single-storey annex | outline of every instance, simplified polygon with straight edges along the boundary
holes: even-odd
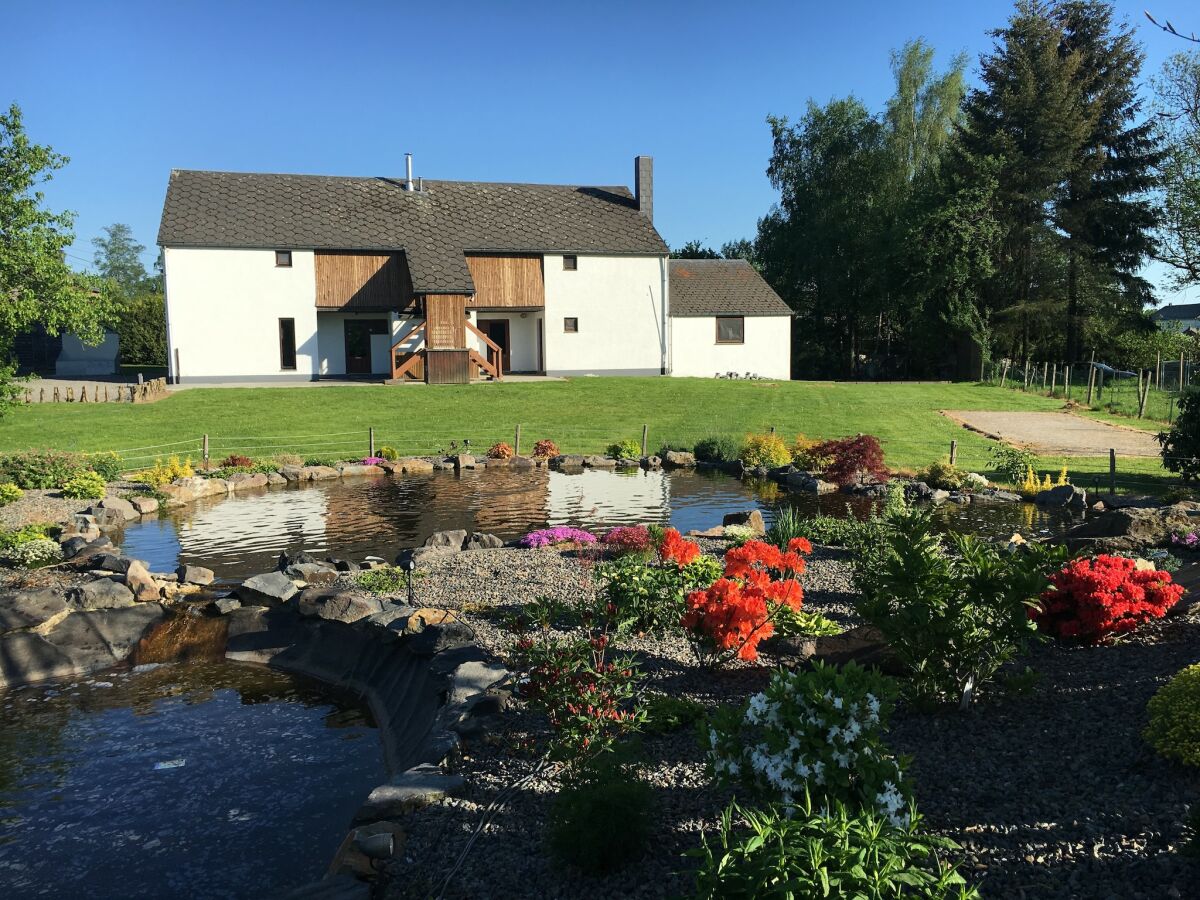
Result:
[[[634,187],[520,184],[413,179],[410,160],[405,178],[365,178],[176,170],[171,173],[158,239],[164,258],[170,375],[176,383],[293,381],[352,376],[451,384],[521,372],[560,375],[706,375],[735,370],[787,378],[790,334],[784,305],[749,267],[739,264],[703,291],[693,288],[719,272],[715,266],[676,276],[666,245],[653,224],[652,159],[636,157]],[[702,297],[677,308],[671,296],[682,278],[682,296]],[[704,337],[695,321],[707,315],[714,329]],[[776,301],[765,305],[763,289]]]

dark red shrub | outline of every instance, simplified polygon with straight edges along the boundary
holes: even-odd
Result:
[[[246,468],[253,466],[253,460],[246,456],[235,454],[231,454],[222,461],[221,466],[224,468]]]
[[[536,442],[534,446],[533,455],[538,458],[551,458],[560,455],[558,446],[552,440],[544,439]]]
[[[1173,583],[1169,573],[1148,568],[1138,569],[1133,559],[1104,555],[1090,559],[1076,559],[1049,579],[1053,587],[1041,594],[1041,607],[1030,612],[1040,630],[1061,638],[1097,643],[1112,634],[1131,631],[1151,618],[1160,618],[1179,600],[1184,591],[1183,586]]]
[[[829,459],[830,463],[824,469],[824,478],[839,485],[853,484],[862,480],[886,481],[890,475],[884,463],[884,453],[878,439],[871,435],[861,434],[855,437],[823,442],[809,452],[815,457]]]

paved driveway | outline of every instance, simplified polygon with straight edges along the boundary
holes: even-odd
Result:
[[[993,438],[1026,447],[1041,455],[1054,456],[1105,456],[1112,448],[1121,456],[1158,457],[1160,448],[1153,433],[1107,423],[1066,412],[1001,412],[944,410],[943,414],[957,422]]]

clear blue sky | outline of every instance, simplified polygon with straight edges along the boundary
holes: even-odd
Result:
[[[808,97],[822,101],[852,92],[878,110],[892,89],[888,52],[911,38],[925,37],[945,61],[961,50],[970,54],[973,78],[979,54],[992,45],[986,31],[1005,22],[1012,4],[989,0],[906,2],[686,2],[522,3],[88,2],[5,0],[0,22],[6,37],[0,59],[0,103],[19,102],[32,138],[72,157],[45,192],[53,208],[78,211],[74,265],[84,268],[93,255],[90,241],[106,223],[128,222],[141,242],[153,247],[169,170],[183,168],[391,176],[403,171],[403,152],[414,152],[416,174],[431,178],[631,185],[634,154],[655,156],[655,221],[671,246],[696,238],[714,245],[751,234],[775,198],[764,173],[770,149],[766,114],[800,115]],[[1186,43],[1150,27],[1141,14],[1145,6],[1180,27],[1200,31],[1200,7],[1188,0],[1120,0],[1117,8],[1137,26],[1147,51],[1147,75]]]

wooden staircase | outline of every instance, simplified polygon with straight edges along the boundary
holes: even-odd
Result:
[[[417,327],[391,346],[392,382],[409,380],[430,383],[465,383],[481,376],[499,381],[503,379],[502,363],[503,355],[501,348],[460,312],[462,328],[441,326],[435,329],[430,328],[429,310],[426,318]],[[486,357],[475,349],[468,347],[466,338],[468,330],[480,339],[487,348]]]

